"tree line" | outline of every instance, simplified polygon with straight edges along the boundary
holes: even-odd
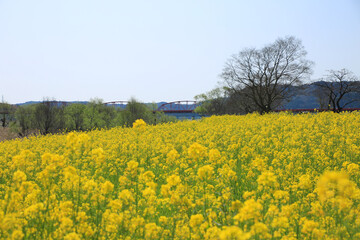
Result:
[[[162,112],[155,112],[156,106],[144,104],[132,99],[128,103],[124,109],[119,108],[112,105],[105,105],[101,99],[93,99],[86,104],[80,103],[71,103],[67,104],[60,102],[47,99],[40,103],[25,105],[15,106],[2,102],[0,108],[2,127],[9,127],[20,136],[28,136],[29,134],[36,133],[44,134],[55,133],[70,131],[85,131],[95,129],[109,128],[117,126],[126,126],[131,127],[133,123],[137,119],[142,119],[148,124],[153,125],[166,122],[174,122],[177,118],[166,115]]]
[[[307,53],[304,48],[300,40],[290,35],[290,37],[280,38],[274,42],[260,49],[252,48],[247,48],[232,56],[227,60],[220,76],[222,80],[220,83],[221,87],[216,88],[206,93],[198,95],[194,98],[202,103],[196,110],[196,112],[209,115],[216,114],[244,114],[254,112],[265,113],[273,111],[280,108],[285,104],[294,96],[305,81],[312,82],[316,85],[316,89],[313,93],[319,101],[319,105],[335,112],[339,112],[347,106],[352,103],[360,100],[359,98],[347,98],[348,95],[360,94],[360,79],[347,69],[335,70],[329,70],[327,75],[320,79],[313,81],[310,80],[314,63],[306,58]]]

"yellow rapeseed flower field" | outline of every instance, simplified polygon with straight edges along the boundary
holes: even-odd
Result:
[[[52,135],[0,142],[0,239],[13,239],[360,239],[360,192],[359,188],[360,166],[360,113],[354,112],[341,114],[327,113],[294,115],[285,113],[278,114],[210,117],[197,121],[189,121],[151,126],[140,120],[135,123],[133,128],[117,128],[80,133],[74,132],[62,135]]]

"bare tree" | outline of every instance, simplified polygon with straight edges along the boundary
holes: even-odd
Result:
[[[245,114],[254,112],[258,111],[258,109],[254,102],[249,100],[246,96],[251,93],[249,93],[249,91],[251,89],[245,88],[239,91],[235,91],[229,88],[227,89],[229,97],[226,103],[227,114]]]
[[[316,85],[314,86],[318,86],[309,94],[313,94],[315,97],[319,105],[319,108],[322,109],[329,109],[329,106],[328,95],[325,90],[321,87],[319,87],[320,83],[318,82],[314,84]]]
[[[355,102],[360,101],[359,97],[352,97],[346,98],[353,94],[360,93],[360,82],[358,78],[350,71],[346,69],[342,69],[340,70],[328,70],[329,74],[321,81],[315,83],[323,92],[322,94],[327,96],[328,102],[328,106],[335,112],[339,112],[343,110],[348,105]]]
[[[231,57],[226,63],[221,76],[224,80],[226,85],[239,95],[242,95],[242,100],[251,102],[261,113],[269,112],[277,107],[291,97],[292,92],[290,88],[295,85],[300,84],[303,79],[311,75],[312,62],[305,59],[306,53],[301,43],[301,41],[293,37],[287,37],[278,39],[273,43],[260,49],[250,48],[252,49],[246,49]]]
[[[1,117],[0,118],[1,126],[4,128],[8,126],[10,122],[14,117],[15,108],[13,105],[9,104],[4,101],[3,100],[0,104],[0,113]]]
[[[50,133],[54,133],[62,130],[64,126],[64,108],[66,104],[65,102],[49,101],[51,100],[45,99],[44,100],[44,101],[35,105],[34,110],[34,124],[36,128],[40,130],[41,134],[45,135]]]

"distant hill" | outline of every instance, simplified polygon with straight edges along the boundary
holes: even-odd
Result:
[[[20,106],[25,105],[30,105],[40,103],[40,101],[28,101],[24,103],[19,103],[14,105]]]
[[[319,88],[318,84],[321,84],[321,82],[314,82],[316,83],[306,84],[292,88],[291,91],[294,91],[293,96],[290,101],[286,103],[278,109],[308,109],[321,108],[319,98],[320,98],[317,92]],[[344,96],[343,100],[340,102],[343,103],[348,102],[356,99],[360,100],[360,93],[352,93]],[[360,101],[357,101],[346,106],[346,108],[360,108]],[[324,98],[323,101],[328,102]]]
[[[28,101],[24,103],[19,103],[14,105],[20,106],[29,105],[41,103],[43,101]],[[70,104],[75,103],[86,104],[89,102],[87,101],[54,101],[56,102]]]

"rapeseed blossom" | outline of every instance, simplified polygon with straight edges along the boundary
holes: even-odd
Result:
[[[145,121],[141,119],[137,119],[133,124],[133,128],[142,128],[146,126],[147,125]]]
[[[280,239],[360,239],[360,169],[359,165],[360,147],[360,116],[358,112],[337,114],[325,113],[292,115],[286,113],[258,115],[208,117],[198,121],[188,121],[150,126],[138,119],[131,128],[116,127],[112,129],[44,136],[0,142],[0,239]]]

